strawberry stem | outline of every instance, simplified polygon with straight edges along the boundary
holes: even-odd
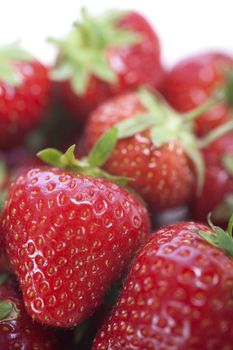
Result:
[[[198,141],[199,148],[204,148],[211,144],[213,142],[220,137],[233,130],[233,121],[230,121],[214,129],[204,137]]]
[[[0,301],[0,322],[4,320],[6,320],[6,319],[10,314],[11,313],[13,308],[13,304],[11,302],[7,301]]]
[[[213,97],[212,97],[202,104],[189,112],[185,113],[184,116],[185,117],[184,121],[186,122],[190,122],[198,118],[203,114],[207,112],[218,103],[219,103],[219,98]]]
[[[228,223],[228,227],[226,231],[219,227],[214,225],[211,220],[210,215],[209,213],[208,217],[208,221],[209,225],[212,230],[213,231],[201,231],[203,230],[198,231],[198,235],[207,242],[211,245],[215,246],[221,250],[227,255],[233,258],[233,241],[232,237],[233,221],[233,213],[231,216]]]

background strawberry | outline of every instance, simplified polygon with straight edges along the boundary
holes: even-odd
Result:
[[[25,172],[16,179],[8,192],[1,219],[2,229],[8,255],[14,270],[18,275],[27,311],[35,319],[43,323],[58,326],[69,327],[79,323],[93,312],[100,304],[107,290],[113,281],[118,278],[127,266],[134,252],[149,232],[149,220],[147,212],[140,199],[119,186],[104,179],[81,175],[71,172],[71,170],[87,173],[91,172],[107,177],[106,173],[102,172],[95,167],[103,161],[104,150],[102,140],[98,145],[100,152],[95,147],[82,166],[82,162],[75,161],[71,148],[63,155],[54,150],[48,150],[41,153],[41,157],[48,159],[59,166],[66,166],[70,171],[54,168],[39,167]],[[107,146],[107,154],[112,148],[111,143],[115,134],[114,130],[107,135],[109,142]],[[88,169],[87,164],[93,165]]]
[[[109,12],[101,17],[93,18],[83,9],[82,15],[82,19],[77,23],[68,37],[63,40],[50,39],[59,49],[59,55],[52,76],[54,80],[61,81],[57,84],[64,106],[65,112],[75,116],[79,120],[83,120],[89,112],[99,104],[111,96],[119,94],[125,91],[133,89],[142,85],[147,85],[157,90],[165,73],[160,61],[160,46],[158,38],[150,25],[144,17],[135,12]]]
[[[188,124],[184,125],[182,118],[151,94],[144,90],[137,93],[128,93],[110,100],[101,105],[91,114],[86,127],[85,133],[87,148],[92,147],[100,135],[101,135],[114,125],[119,129],[119,139],[112,154],[107,161],[104,167],[109,173],[117,175],[126,176],[133,179],[130,184],[145,200],[150,208],[154,212],[177,206],[187,202],[190,198],[194,189],[194,164],[197,163],[198,172],[202,173],[202,160],[196,148],[196,141]]]
[[[58,349],[58,343],[56,338],[56,334],[54,330],[43,327],[37,323],[32,321],[32,320],[27,314],[24,307],[22,297],[15,282],[12,277],[1,275],[0,278],[0,348],[6,350],[13,350],[17,349],[30,350],[53,350]],[[7,282],[3,280],[7,278]]]
[[[226,225],[227,222],[233,211],[233,133],[231,132],[219,138],[203,150],[203,153],[206,164],[206,172],[204,185],[201,193],[197,193],[195,197],[192,201],[191,210],[193,217],[202,221],[206,221],[208,213],[211,213],[215,222],[222,225]]]
[[[49,91],[50,85],[48,75],[48,69],[43,65],[15,44],[0,47],[0,149],[8,148],[20,142],[29,130],[39,124],[44,114],[49,102]]]
[[[229,55],[218,52],[209,52],[188,58],[178,63],[166,76],[162,90],[164,95],[168,101],[177,111],[186,112],[191,110],[200,105],[208,99],[214,91],[224,83],[228,70],[233,67],[233,58]],[[212,129],[227,121],[231,118],[229,107],[224,103],[220,103],[207,112],[201,117],[195,120],[196,132],[200,135],[206,134],[208,132]]]
[[[233,260],[222,251],[206,243],[198,234],[205,230],[206,237],[216,237],[219,230],[213,227],[216,232],[206,226],[191,222],[183,222],[167,226],[153,234],[135,258],[117,304],[109,318],[96,337],[92,349],[97,350],[133,349],[180,350],[193,350],[208,349],[215,350],[232,348],[233,332],[231,327],[233,306],[232,299],[233,273]],[[229,247],[228,254],[233,254],[232,232],[223,233]]]

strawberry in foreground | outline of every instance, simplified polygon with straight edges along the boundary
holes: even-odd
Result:
[[[193,198],[191,208],[192,216],[199,220],[205,221],[208,214],[212,211],[212,216],[215,222],[222,226],[226,226],[227,222],[233,211],[233,133],[231,132],[221,137],[212,143],[207,147],[203,149],[203,153],[206,165],[206,172],[204,185],[202,191]]]
[[[26,312],[24,307],[22,297],[18,291],[18,287],[13,278],[2,274],[0,277],[0,349],[9,350],[21,349],[24,350],[53,350],[58,349],[55,330],[48,329],[35,322],[33,322]]]
[[[228,74],[229,69],[233,69],[233,58],[229,55],[217,52],[209,52],[185,59],[176,65],[166,76],[163,86],[163,94],[171,105],[179,112],[187,112],[199,106],[209,98],[210,98],[215,89],[224,83]],[[231,119],[230,109],[226,103],[220,103],[205,113],[195,121],[196,131],[199,135],[205,134],[216,127]]]
[[[10,189],[4,206],[1,220],[3,237],[10,262],[19,279],[27,312],[34,319],[42,323],[56,326],[69,327],[76,325],[92,314],[95,309],[99,306],[108,288],[117,279],[127,266],[133,254],[140,244],[148,235],[150,227],[148,214],[141,200],[120,186],[107,180],[111,180],[121,183],[125,183],[127,179],[114,177],[109,175],[98,168],[106,159],[116,143],[117,131],[113,127],[97,144],[86,159],[79,161],[74,158],[74,146],[70,147],[64,155],[54,149],[50,149],[40,152],[40,157],[61,168],[40,167],[24,172],[15,180]]]
[[[92,350],[153,350],[198,350],[205,349],[218,350],[222,349],[231,350],[233,339],[232,317],[233,313],[233,299],[232,295],[233,279],[233,252],[232,233],[233,217],[231,217],[227,233],[211,224],[211,228],[194,222],[183,222],[167,226],[153,234],[135,258],[117,304],[112,313],[94,340]],[[205,242],[209,241],[212,245]]]
[[[158,88],[165,72],[160,61],[160,46],[158,38],[150,25],[144,17],[137,13],[132,11],[126,12],[108,12],[101,16],[95,18],[90,16],[84,8],[81,20],[75,24],[70,34],[64,40],[54,39],[49,40],[58,47],[59,52],[56,64],[51,76],[57,83],[65,109],[79,121],[84,121],[88,113],[93,110],[96,106],[110,97],[121,93],[128,90],[134,89],[142,85],[147,85],[154,89]]]
[[[49,102],[49,96],[50,84],[48,76],[48,69],[43,65],[22,49],[16,44],[12,44],[0,48],[0,149],[6,149],[20,142],[30,129],[38,125],[44,114]]]

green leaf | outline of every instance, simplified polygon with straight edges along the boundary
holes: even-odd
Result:
[[[153,145],[157,148],[158,148],[167,143],[171,141],[175,141],[177,139],[177,135],[175,135],[174,130],[166,128],[168,127],[164,125],[152,127],[150,134]]]
[[[201,193],[204,184],[205,176],[205,163],[202,155],[197,146],[197,144],[196,140],[192,134],[188,132],[185,131],[180,133],[179,140],[187,155],[189,157],[193,164],[195,169],[197,180],[197,193]]]
[[[221,228],[213,225],[209,214],[208,219],[208,221],[210,226],[212,230],[213,231],[209,233],[201,230],[198,232],[199,236],[203,238],[205,241],[214,246],[220,249],[226,254],[231,257],[233,257],[233,243],[232,234],[233,218],[233,214],[231,217],[229,221],[228,227],[228,231],[225,231]]]
[[[7,301],[0,301],[0,321],[2,321],[7,318],[7,315],[8,317],[13,309],[13,306],[11,302]]]
[[[71,84],[72,88],[77,95],[83,95],[85,92],[87,88],[89,81],[90,77],[89,72],[87,69],[76,69],[76,71],[74,71],[74,74],[72,78],[71,79]]]
[[[56,80],[62,81],[70,79],[72,87],[75,93],[79,95],[83,95],[87,89],[89,81],[91,75],[95,75],[98,78],[110,84],[117,84],[117,75],[109,64],[106,54],[106,50],[110,47],[116,47],[124,45],[131,46],[141,40],[141,35],[129,30],[125,30],[117,26],[116,18],[121,19],[120,15],[113,15],[95,18],[89,15],[85,9],[82,9],[82,17],[80,21],[74,25],[73,29],[69,35],[63,40],[50,38],[48,41],[59,48],[59,59],[54,69],[51,74],[52,78]]]
[[[225,96],[224,96],[227,103],[231,106],[233,106],[233,71],[232,69],[227,72],[227,81],[225,87]]]
[[[51,148],[47,148],[37,153],[37,156],[43,161],[49,164],[50,165],[58,167],[63,167],[64,165],[61,160],[62,154],[61,152],[55,149]]]
[[[215,128],[202,138],[198,141],[199,148],[204,148],[206,147],[215,141],[215,140],[229,132],[233,130],[233,122],[231,119],[230,121],[223,124],[218,127]]]
[[[107,180],[111,182],[113,182],[119,185],[120,186],[126,186],[130,181],[134,181],[134,179],[126,177],[120,176],[118,176],[112,175],[108,173],[103,170],[98,168],[98,171],[92,170],[90,174],[90,176],[97,176]]]
[[[13,61],[17,60],[18,61],[29,61],[35,58],[28,52],[22,48],[20,47],[18,42],[15,42],[1,47],[0,48],[0,61],[2,57],[3,57],[8,60]]]
[[[213,216],[214,220],[222,222],[227,221],[231,216],[233,212],[233,194],[231,194],[229,195],[223,199],[223,201],[218,204],[214,209],[212,213],[212,218]]]
[[[232,235],[233,231],[232,233],[233,227],[233,215],[232,213],[228,222],[227,232],[230,238],[232,239]]]
[[[61,157],[61,161],[63,165],[63,167],[68,166],[74,167],[78,167],[79,165],[77,160],[76,159],[74,154],[75,150],[75,144],[73,145],[71,145],[67,150]]]
[[[88,163],[93,167],[101,167],[107,160],[111,154],[116,144],[118,136],[118,131],[116,127],[113,127],[108,131],[97,141],[95,145],[90,152],[87,159]]]
[[[217,242],[216,236],[213,233],[207,232],[200,230],[199,232],[198,230],[198,235],[211,245],[216,246],[214,247],[218,247]]]
[[[223,154],[222,159],[222,163],[224,167],[231,176],[233,176],[233,155],[227,154]]]
[[[159,100],[158,95],[156,95],[151,92],[148,89],[142,88],[138,90],[138,95],[139,97],[141,102],[144,106],[150,113],[154,115],[154,117],[157,122],[158,123],[163,122],[165,118],[170,110],[169,110],[167,105],[165,105]]]
[[[61,64],[56,68],[56,67],[52,70],[50,74],[50,78],[55,81],[62,81],[67,80],[71,78],[73,74],[73,66],[68,63],[65,62]]]
[[[20,84],[21,82],[20,77],[17,73],[15,69],[13,67],[13,62],[29,61],[33,59],[33,56],[19,46],[18,43],[13,43],[11,44],[0,47],[0,80],[5,82],[11,85],[12,86],[16,86]]]
[[[136,116],[133,118],[127,119],[115,125],[118,130],[118,139],[125,138],[135,135],[135,134],[146,130],[153,126],[155,122],[153,118],[153,115],[149,114],[143,114]]]
[[[104,55],[96,55],[96,58],[91,67],[91,69],[92,73],[98,77],[100,79],[108,83],[112,84],[116,84],[118,80],[116,73],[112,70],[107,61],[107,58],[105,57],[105,53]]]
[[[6,62],[0,61],[0,80],[6,83],[7,83],[12,86],[16,86],[20,84],[20,79],[16,72],[13,69],[11,64]]]

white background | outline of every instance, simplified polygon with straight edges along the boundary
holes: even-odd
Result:
[[[92,14],[98,13],[109,8],[134,9],[143,13],[151,22],[160,37],[162,45],[163,58],[167,64],[171,65],[180,59],[194,53],[206,50],[216,49],[225,51],[233,54],[233,0],[129,0],[102,1],[88,0],[84,1],[66,0],[2,0],[0,14],[0,45],[20,38],[24,46],[34,54],[45,62],[52,63],[55,53],[54,49],[46,41],[47,36],[54,36],[59,37],[64,35],[68,32],[71,25],[79,17],[79,10],[82,6],[86,6]]]

